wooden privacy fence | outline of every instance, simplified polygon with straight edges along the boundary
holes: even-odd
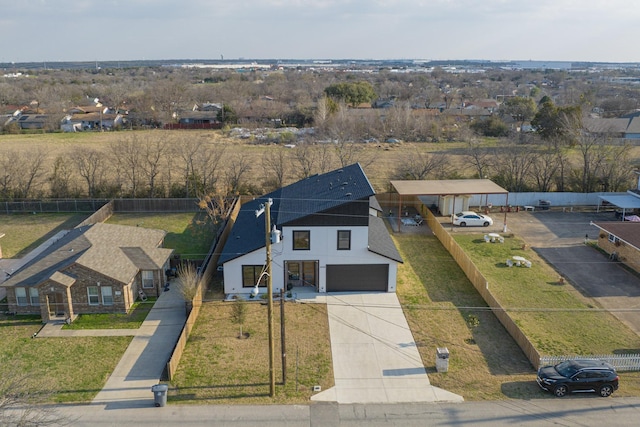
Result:
[[[192,301],[192,308],[187,317],[186,321],[166,366],[168,381],[172,380],[176,372],[189,337],[197,319],[203,300],[204,293],[217,268],[217,264],[221,251],[225,244],[231,229],[239,212],[241,204],[239,200],[235,200],[231,205],[223,226],[221,228],[203,265],[202,276],[197,292]]]
[[[578,360],[582,359],[599,360],[606,362],[613,366],[618,371],[640,371],[640,354],[612,354],[608,355],[594,355],[586,356],[588,355],[572,356],[542,356],[540,359],[540,366],[553,365],[566,360]]]
[[[533,366],[537,368],[540,362],[540,354],[511,317],[500,304],[492,293],[488,282],[469,257],[442,225],[435,217],[431,211],[427,209],[421,209],[423,217],[426,217],[427,223],[434,234],[451,255],[463,271],[474,287],[482,297],[497,318],[520,347]]]
[[[176,372],[181,358],[191,332],[197,319],[202,304],[203,296],[204,281],[201,281],[195,296],[192,301],[192,307],[188,315],[183,328],[173,349],[171,356],[166,365],[167,376],[169,381],[172,379]]]

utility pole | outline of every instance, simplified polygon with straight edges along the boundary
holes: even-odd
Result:
[[[266,260],[267,290],[268,302],[268,330],[269,352],[269,366],[270,388],[270,397],[275,397],[275,380],[274,363],[275,357],[274,334],[273,303],[272,273],[271,264],[271,222],[270,207],[273,202],[270,198],[260,209],[255,212],[257,218],[264,210],[265,214]]]
[[[282,372],[282,384],[286,386],[286,356],[285,333],[285,308],[284,303],[285,297],[284,288],[282,288],[280,292],[280,312],[281,346]]]

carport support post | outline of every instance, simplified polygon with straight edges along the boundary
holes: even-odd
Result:
[[[509,204],[508,203],[509,194],[507,192],[506,199],[506,205],[507,209],[505,209],[504,216],[504,222],[503,229],[503,233],[506,233],[507,231],[507,213]]]
[[[402,195],[399,195],[398,201],[399,199],[398,210],[398,219],[397,217],[398,232],[401,232],[401,225],[402,199]]]

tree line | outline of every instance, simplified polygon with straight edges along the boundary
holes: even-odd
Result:
[[[192,198],[207,195],[260,195],[298,180],[357,162],[361,163],[372,180],[385,183],[390,179],[435,179],[488,178],[510,191],[523,192],[571,191],[576,192],[625,191],[634,185],[634,168],[637,163],[628,144],[615,143],[605,134],[595,135],[577,131],[562,142],[558,139],[543,139],[535,135],[526,136],[526,140],[492,139],[481,138],[467,130],[462,142],[450,144],[447,149],[439,149],[437,144],[406,143],[395,146],[387,143],[367,144],[341,140],[320,143],[316,138],[301,139],[290,149],[278,144],[256,146],[237,141],[227,142],[207,138],[206,134],[178,133],[170,131],[120,133],[113,142],[99,148],[76,147],[69,152],[47,153],[43,148],[31,147],[20,150],[0,151],[0,201],[43,198]],[[376,191],[387,191],[382,183]]]

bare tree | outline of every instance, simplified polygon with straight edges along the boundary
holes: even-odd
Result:
[[[87,193],[89,198],[93,198],[96,197],[98,189],[102,185],[106,168],[106,163],[104,154],[96,150],[88,149],[90,150],[77,150],[72,155],[72,160],[75,164],[78,174],[83,178],[87,185]]]
[[[289,163],[289,158],[285,149],[279,149],[274,151],[272,150],[266,152],[262,158],[262,164],[263,168],[271,178],[274,188],[281,188],[284,184],[286,171],[287,171]]]
[[[225,150],[224,146],[219,146],[212,143],[199,141],[192,138],[183,138],[173,143],[173,148],[175,156],[181,160],[182,178],[184,183],[185,193],[185,197],[197,197],[198,194],[205,194],[213,192],[217,192],[217,186],[221,169],[220,165],[224,157]]]
[[[208,194],[199,196],[198,206],[205,211],[212,224],[217,224],[229,215],[229,211],[233,203],[233,199],[220,194]]]
[[[312,146],[309,142],[305,142],[298,145],[295,149],[293,153],[294,157],[294,162],[297,166],[293,168],[297,171],[297,178],[302,179],[307,178],[313,174],[315,161],[315,151]]]
[[[251,162],[247,157],[240,154],[237,154],[230,159],[227,165],[225,179],[228,194],[239,194],[244,182],[245,176],[252,170]]]
[[[153,198],[161,195],[157,193],[157,185],[163,169],[163,165],[170,148],[170,144],[164,134],[159,134],[140,140],[133,135],[134,143],[139,144],[141,151],[141,162],[140,166],[145,177],[148,190],[149,197]]]
[[[128,195],[135,197],[139,196],[143,172],[143,151],[135,136],[121,139],[109,145],[112,162],[119,176],[125,179],[128,189]]]
[[[248,338],[249,334],[243,334],[243,325],[246,319],[247,313],[246,305],[246,301],[242,298],[236,298],[233,304],[232,311],[232,321],[240,326],[239,338]]]
[[[328,172],[333,169],[334,159],[333,150],[331,150],[330,144],[318,144],[312,147],[312,149],[314,152],[314,162],[316,169],[318,173],[324,173]]]
[[[163,120],[168,121],[175,118],[184,107],[188,85],[186,81],[180,76],[170,78],[154,82],[151,89],[151,93],[153,98],[153,102],[157,109],[160,113]]]
[[[196,171],[200,179],[200,191],[205,192],[213,192],[217,191],[217,187],[221,171],[221,163],[225,158],[225,147],[222,145],[218,145],[211,143],[201,143],[193,164],[194,171]]]
[[[37,148],[28,152],[17,153],[14,157],[14,162],[18,162],[14,166],[17,170],[14,179],[16,196],[20,198],[27,198],[31,196],[32,191],[40,185],[45,175],[45,171],[44,167],[47,157],[45,152],[42,148]]]
[[[317,102],[316,109],[314,115],[314,126],[319,130],[324,129],[329,118],[329,109],[327,105],[328,100],[326,96],[322,96]]]
[[[581,164],[573,173],[575,191],[586,192],[592,192],[597,189],[603,169],[606,163],[609,153],[610,141],[607,134],[593,132],[579,131],[574,140],[577,148],[580,154]]]
[[[359,159],[363,146],[352,142],[342,141],[335,144],[335,152],[341,167],[345,167],[354,163]]]
[[[0,197],[6,200],[14,198],[14,185],[15,177],[20,173],[19,168],[19,163],[18,159],[19,154],[15,151],[6,151],[0,158]]]
[[[632,186],[634,168],[631,153],[631,146],[627,143],[617,146],[609,146],[606,161],[604,162],[600,176],[600,184],[602,188],[596,190],[620,192],[625,191]]]
[[[37,379],[31,375],[21,373],[25,370],[16,367],[12,369],[7,369],[0,379],[0,425],[7,426],[63,426],[72,424],[73,420],[60,414],[54,407],[40,404],[48,401],[52,394],[46,391],[50,388],[41,378]],[[13,363],[5,360],[3,364]]]
[[[479,179],[483,179],[487,177],[491,168],[492,156],[487,147],[483,147],[478,139],[472,135],[467,138],[467,152],[466,156],[474,168]]]
[[[198,194],[197,181],[199,181],[196,170],[196,164],[199,148],[199,144],[197,140],[193,139],[183,138],[173,144],[175,155],[182,160],[182,177],[184,181],[185,197],[193,197]]]
[[[529,148],[525,148],[514,144],[510,144],[501,148],[500,151],[495,153],[494,162],[496,169],[499,183],[509,191],[518,192],[526,191],[528,183],[527,179],[530,175],[530,171],[535,159],[535,155]]]
[[[422,152],[416,149],[404,156],[403,160],[396,171],[396,175],[398,179],[419,180],[427,179],[428,177],[439,178],[446,176],[446,172],[450,163],[446,154],[442,153],[428,153]]]
[[[544,192],[548,192],[552,190],[552,186],[557,177],[558,171],[560,167],[558,160],[558,153],[551,147],[547,146],[537,153],[531,167],[531,179],[535,184],[535,191]]]
[[[50,189],[50,196],[56,198],[63,198],[70,197],[72,192],[71,183],[71,179],[73,172],[73,167],[71,161],[67,155],[60,155],[55,158],[53,165],[53,169],[49,177]]]

